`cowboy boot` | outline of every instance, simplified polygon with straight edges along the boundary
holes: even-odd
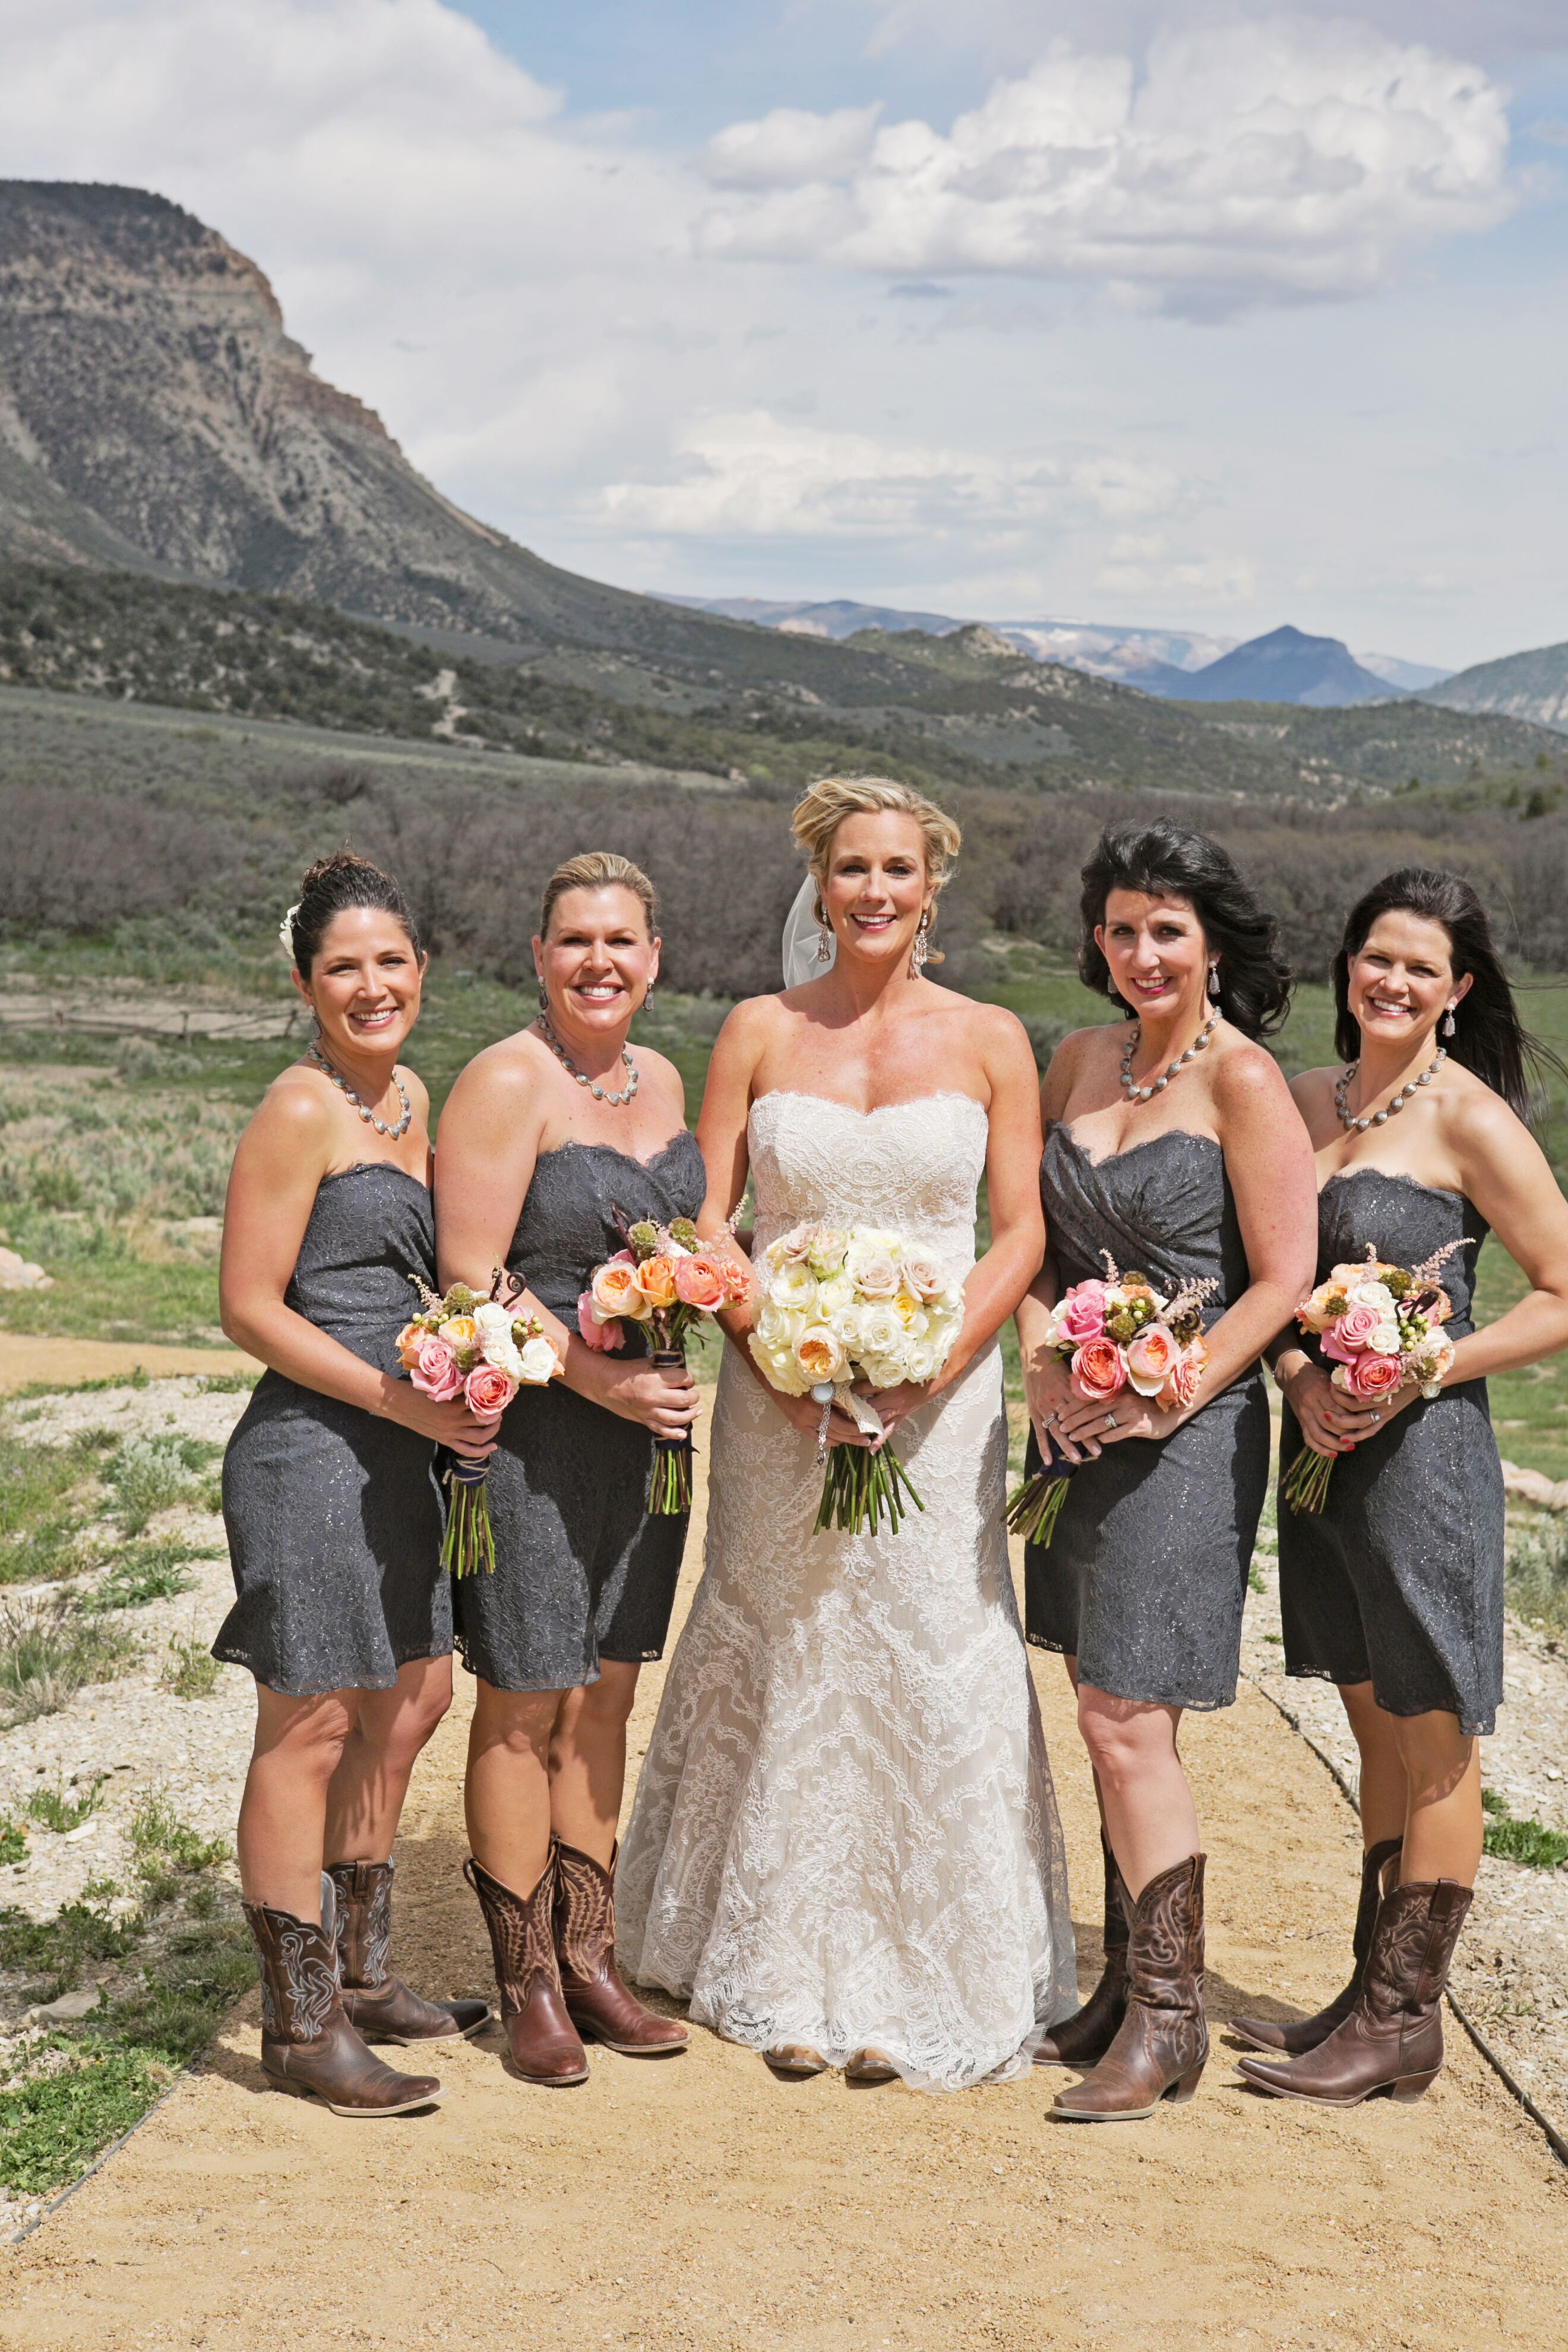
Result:
[[[543,1873],[529,1896],[522,1897],[493,1877],[470,1857],[463,1870],[479,1898],[491,1941],[503,2022],[513,2063],[525,2079],[549,2086],[568,2086],[587,2081],[589,2071],[584,2048],[563,2003],[552,1922],[556,1892],[556,1867],[553,1845]]]
[[[1086,2002],[1073,2015],[1047,2032],[1034,2056],[1037,2065],[1058,2064],[1079,2068],[1090,2068],[1105,2056],[1123,2020],[1126,2011],[1129,1907],[1121,1872],[1101,1828],[1105,1885],[1104,1910],[1104,1963],[1100,1979]]]
[[[391,1898],[395,1861],[380,1863],[354,1862],[331,1864],[326,1874],[334,1889],[337,1956],[344,2013],[363,2040],[404,2044],[468,2037],[480,2031],[489,2018],[489,2003],[479,2000],[430,2002],[416,1994],[390,1971]]]
[[[273,2087],[297,2096],[319,2096],[335,2115],[349,2116],[393,2116],[440,2103],[441,2084],[436,2077],[401,2074],[375,2058],[345,2016],[338,1986],[332,1929],[267,1906],[246,1903],[242,1907],[260,1961],[263,2015],[261,2064]]]
[[[1145,2118],[1166,2096],[1178,2104],[1191,2098],[1197,2088],[1209,2050],[1203,2002],[1204,1952],[1203,1854],[1196,1854],[1158,1874],[1145,1886],[1132,1909],[1127,1957],[1128,1986],[1126,2015],[1104,2058],[1084,2080],[1058,2095],[1051,2112],[1054,2118],[1096,2122]]]
[[[1316,2048],[1348,2017],[1361,1995],[1382,1890],[1384,1867],[1401,1854],[1402,1839],[1391,1839],[1375,1843],[1363,1857],[1360,1898],[1352,1937],[1353,1968],[1350,1982],[1322,2011],[1306,2020],[1286,2022],[1247,2017],[1231,2020],[1229,2030],[1243,2040],[1266,2052],[1295,2057]]]
[[[606,1869],[590,1856],[558,1839],[554,1840],[556,1879],[553,1925],[562,1992],[570,2019],[584,2038],[595,2038],[624,2055],[668,2055],[687,2048],[689,2034],[684,2023],[655,2015],[632,1995],[618,1974],[615,1952],[615,1871],[618,1844]]]
[[[1444,2054],[1440,2004],[1456,1944],[1472,1899],[1471,1890],[1452,1880],[1404,1884],[1384,1894],[1379,1907],[1360,1998],[1348,2017],[1318,2048],[1291,2062],[1245,2057],[1237,2063],[1246,2079],[1272,2095],[1335,2106],[1353,2106],[1379,2089],[1388,2088],[1397,2102],[1418,2099],[1440,2070]]]

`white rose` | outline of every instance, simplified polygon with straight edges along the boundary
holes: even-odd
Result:
[[[918,1250],[907,1254],[902,1265],[903,1281],[914,1297],[928,1304],[942,1295],[948,1288],[946,1277],[938,1262],[928,1252]]]
[[[518,1367],[514,1375],[526,1384],[545,1385],[559,1373],[561,1367],[555,1351],[548,1338],[541,1334],[527,1341],[520,1350],[514,1350],[518,1358]]]
[[[749,1337],[748,1344],[752,1354],[770,1385],[783,1393],[798,1396],[805,1394],[811,1384],[803,1378],[791,1354],[760,1343],[758,1333],[754,1330]]]
[[[1392,1317],[1395,1311],[1395,1302],[1386,1285],[1380,1281],[1370,1281],[1353,1285],[1347,1293],[1350,1302],[1368,1307],[1381,1318]]]
[[[910,1354],[906,1378],[914,1382],[924,1383],[932,1379],[940,1366],[936,1351],[928,1344],[916,1347]]]
[[[861,1316],[859,1352],[863,1358],[880,1358],[901,1360],[904,1342],[903,1327],[894,1307],[878,1302],[867,1307]]]
[[[1402,1349],[1397,1322],[1391,1320],[1377,1325],[1369,1336],[1366,1345],[1369,1351],[1384,1356],[1397,1356]]]
[[[902,1255],[902,1245],[898,1234],[867,1227],[857,1227],[850,1237],[847,1247],[845,1262],[852,1273],[858,1273],[859,1266],[869,1259],[885,1257],[899,1261]]]
[[[829,1318],[838,1309],[850,1304],[856,1296],[853,1279],[847,1271],[841,1268],[819,1282],[816,1295],[818,1312]]]
[[[504,1372],[514,1381],[522,1382],[529,1378],[523,1368],[523,1356],[513,1341],[509,1329],[493,1336],[482,1332],[482,1360],[488,1364]],[[549,1342],[542,1339],[538,1344],[549,1348]],[[553,1362],[553,1349],[551,1354]]]
[[[805,1260],[814,1273],[820,1280],[836,1274],[844,1265],[847,1238],[842,1232],[820,1225],[810,1234]]]
[[[826,1318],[828,1326],[851,1354],[857,1353],[859,1346],[863,1318],[866,1310],[852,1299],[837,1307]]]
[[[807,1255],[813,1228],[803,1224],[794,1228],[769,1245],[766,1255],[770,1265],[775,1266],[804,1264]]]
[[[764,1349],[792,1352],[796,1335],[804,1326],[804,1318],[784,1307],[770,1296],[763,1300],[755,1318],[754,1336]]]
[[[774,1273],[769,1285],[769,1296],[781,1306],[805,1310],[814,1308],[816,1297],[816,1282],[805,1264],[790,1262],[780,1265]]]
[[[482,1346],[487,1346],[493,1337],[499,1335],[510,1340],[512,1316],[509,1310],[493,1301],[485,1301],[472,1308],[472,1318]]]

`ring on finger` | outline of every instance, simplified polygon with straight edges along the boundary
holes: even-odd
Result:
[[[1108,1412],[1104,1420],[1104,1426],[1109,1431],[1116,1430],[1118,1423],[1115,1415]]]
[[[1383,1417],[1381,1412],[1375,1410],[1371,1412],[1372,1423],[1375,1425],[1380,1423]]]

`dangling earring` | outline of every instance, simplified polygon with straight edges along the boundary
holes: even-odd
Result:
[[[1206,986],[1206,997],[1212,1003],[1217,1004],[1221,999],[1221,992],[1217,975],[1217,961],[1209,964]]]
[[[1451,1003],[1447,1009],[1440,1024],[1440,1034],[1446,1038],[1452,1038],[1456,1033],[1456,1024],[1454,1015],[1454,1006]]]
[[[815,919],[818,927],[818,938],[816,950],[816,960],[825,964],[831,962],[834,955],[834,936],[819,897],[815,905]]]
[[[910,969],[910,977],[920,978],[930,953],[927,938],[931,923],[931,916],[929,908],[921,915],[912,944]]]
[[[542,1012],[548,1012],[550,1001],[547,989],[542,977],[539,977],[537,992],[539,1007]]]
[[[655,982],[651,980],[647,986],[640,1009],[645,1011],[653,1000],[655,990]]]

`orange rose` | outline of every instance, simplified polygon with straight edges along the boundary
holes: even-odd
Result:
[[[409,1322],[398,1334],[395,1346],[400,1364],[404,1370],[411,1372],[418,1362],[418,1351],[420,1344],[428,1334],[426,1327],[417,1322]]]
[[[479,1337],[478,1327],[473,1318],[468,1315],[457,1315],[447,1318],[438,1326],[438,1334],[456,1349],[467,1349],[476,1344]]]
[[[651,1310],[638,1283],[637,1267],[629,1253],[621,1253],[595,1270],[591,1279],[591,1292],[595,1317],[602,1321],[622,1318],[646,1322]]]
[[[644,1261],[635,1269],[637,1287],[650,1308],[661,1309],[675,1305],[677,1297],[676,1262],[668,1255],[655,1255]]]

